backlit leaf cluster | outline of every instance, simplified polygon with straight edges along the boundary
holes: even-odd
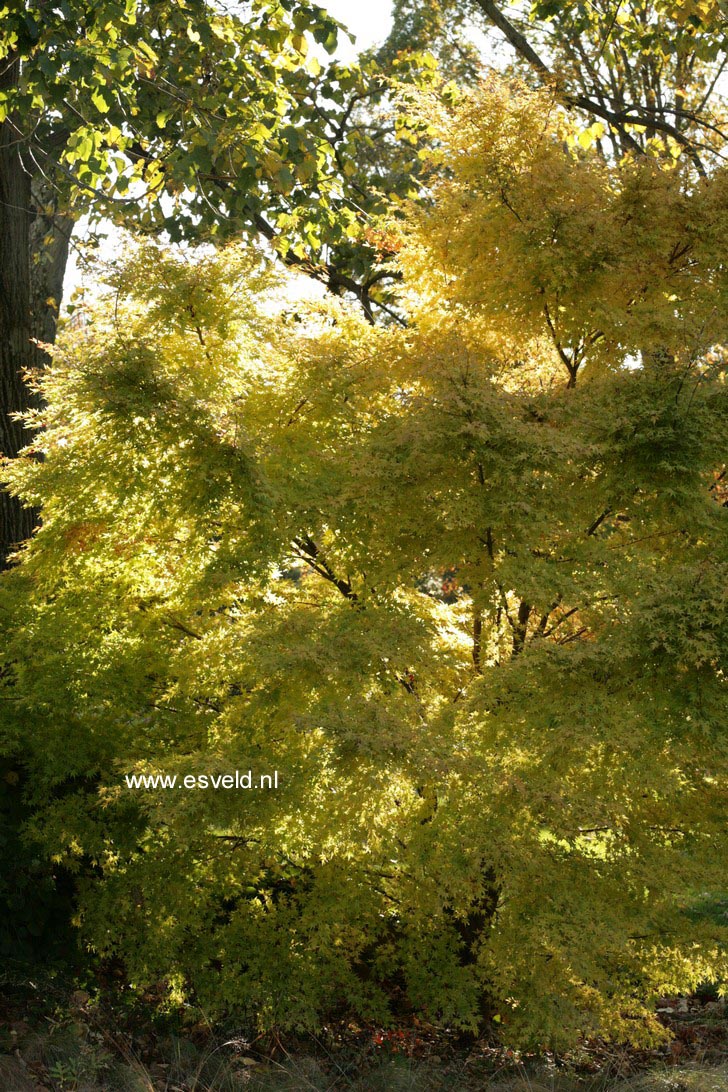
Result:
[[[173,998],[196,997],[207,1011],[251,1011],[262,1025],[318,1027],[337,1007],[380,1022],[403,1004],[445,1024],[475,1029],[495,1020],[509,1042],[565,1045],[588,1033],[646,1044],[662,1034],[652,1014],[656,998],[726,978],[726,928],[701,909],[726,888],[728,556],[722,482],[727,431],[725,233],[728,198],[724,171],[700,182],[648,160],[611,166],[573,140],[572,123],[550,97],[494,80],[456,102],[422,98],[416,108],[440,147],[429,203],[393,226],[414,320],[408,329],[374,329],[342,307],[306,307],[261,272],[254,255],[234,247],[198,262],[149,248],[132,256],[91,323],[67,334],[42,387],[48,400],[37,445],[46,458],[19,460],[8,473],[24,498],[43,505],[43,524],[18,567],[3,580],[1,609],[20,618],[4,648],[3,738],[27,772],[35,838],[79,876],[79,928],[97,953],[120,956],[135,987],[163,982]],[[219,774],[280,772],[278,791],[130,790],[128,774]],[[448,569],[454,593],[433,596],[427,579]]]

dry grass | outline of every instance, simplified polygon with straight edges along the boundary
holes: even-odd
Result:
[[[145,1017],[133,1025],[91,1002],[88,994],[79,991],[34,1009],[26,997],[5,1005],[5,1029],[0,1028],[0,1092],[481,1092],[728,1092],[728,1010],[720,1003],[697,1005],[672,1023],[676,1036],[671,1055],[645,1054],[586,1043],[568,1064],[550,1057],[520,1059],[480,1043],[470,1053],[440,1034],[417,1028],[417,1036],[392,1038],[360,1029],[341,1029],[326,1042],[291,1047],[274,1038],[258,1051],[241,1037],[218,1038],[203,1018],[185,1027],[185,1033],[176,1037],[149,1024]]]
[[[659,1066],[627,1078],[604,1072],[588,1076],[556,1069],[519,1067],[501,1075],[478,1073],[465,1060],[435,1061],[400,1056],[370,1060],[357,1067],[354,1058],[345,1064],[333,1056],[290,1055],[281,1062],[260,1061],[245,1053],[230,1053],[225,1044],[200,1052],[183,1039],[176,1042],[165,1060],[144,1065],[125,1048],[110,1051],[106,1045],[51,1034],[43,1038],[37,1035],[28,1043],[25,1055],[0,1057],[0,1091],[5,1092],[161,1092],[479,1092],[665,1092],[728,1092],[728,1066]]]

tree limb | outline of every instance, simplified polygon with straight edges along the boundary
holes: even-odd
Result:
[[[306,563],[321,576],[336,587],[343,596],[353,602],[358,602],[358,595],[352,588],[350,581],[337,577],[324,558],[315,542],[308,535],[304,538],[297,538],[293,540],[297,550],[297,556]]]
[[[487,17],[504,35],[519,55],[531,65],[554,89],[563,103],[568,107],[581,109],[606,121],[619,132],[624,146],[643,156],[645,151],[624,127],[629,124],[645,124],[645,120],[630,115],[640,107],[629,107],[617,113],[586,95],[572,94],[562,87],[548,66],[536,52],[524,36],[491,0],[473,0]],[[700,175],[705,177],[706,172],[701,160],[692,143],[678,128],[663,119],[650,117],[649,123],[651,127],[673,137],[687,152]]]

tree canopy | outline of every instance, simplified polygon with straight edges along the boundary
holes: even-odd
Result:
[[[197,0],[190,4],[113,0],[96,6],[70,0],[59,3],[19,3],[13,0],[0,7],[0,323],[0,453],[13,458],[30,438],[18,420],[32,403],[24,377],[27,369],[44,363],[42,344],[53,342],[73,225],[82,213],[111,219],[136,231],[177,240],[218,242],[243,235],[267,239],[286,263],[297,264],[336,293],[352,292],[373,321],[377,299],[386,314],[386,271],[375,269],[379,250],[366,235],[366,205],[379,198],[350,183],[357,140],[348,123],[354,105],[362,98],[382,96],[372,63],[363,67],[327,63],[340,30],[334,20],[315,4],[260,0],[228,7]],[[0,567],[34,528],[34,514],[21,511],[3,492],[0,498]]]
[[[318,1027],[335,1004],[380,1021],[402,1003],[441,1022],[472,1029],[496,1020],[509,1043],[569,1044],[584,1033],[643,1043],[659,1038],[654,999],[726,976],[726,928],[704,912],[705,900],[725,887],[727,513],[719,495],[727,422],[725,233],[728,207],[725,170],[697,179],[689,161],[649,157],[605,158],[564,105],[562,94],[492,77],[473,91],[420,95],[408,110],[434,146],[429,189],[386,226],[408,296],[410,327],[375,328],[342,304],[285,304],[254,251],[234,246],[196,263],[147,246],[130,259],[90,324],[66,336],[42,385],[49,406],[36,418],[43,460],[17,459],[7,471],[18,494],[43,510],[43,525],[0,590],[2,610],[15,622],[3,652],[5,746],[28,770],[34,838],[78,876],[80,929],[95,951],[123,959],[132,985],[164,982],[172,997],[196,996],[208,1011],[253,1010],[262,1026]],[[278,790],[132,790],[126,777],[247,772],[280,774]],[[433,595],[429,575],[454,572],[450,595]]]
[[[726,141],[726,103],[719,90],[719,81],[725,70],[728,20],[720,5],[710,0],[695,3],[671,0],[638,0],[614,4],[607,0],[585,3],[579,0],[562,4],[547,0],[505,8],[489,0],[472,0],[472,6],[503,34],[531,75],[556,89],[562,102],[571,108],[586,112],[619,156],[629,150],[654,155],[687,154],[700,172],[721,153]]]

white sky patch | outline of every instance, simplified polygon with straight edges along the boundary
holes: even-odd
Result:
[[[392,13],[391,0],[368,0],[364,3],[359,0],[321,0],[321,5],[335,18],[349,29],[356,39],[354,46],[343,36],[336,56],[346,62],[351,61],[357,54],[373,45],[380,44],[387,36],[391,27]]]

